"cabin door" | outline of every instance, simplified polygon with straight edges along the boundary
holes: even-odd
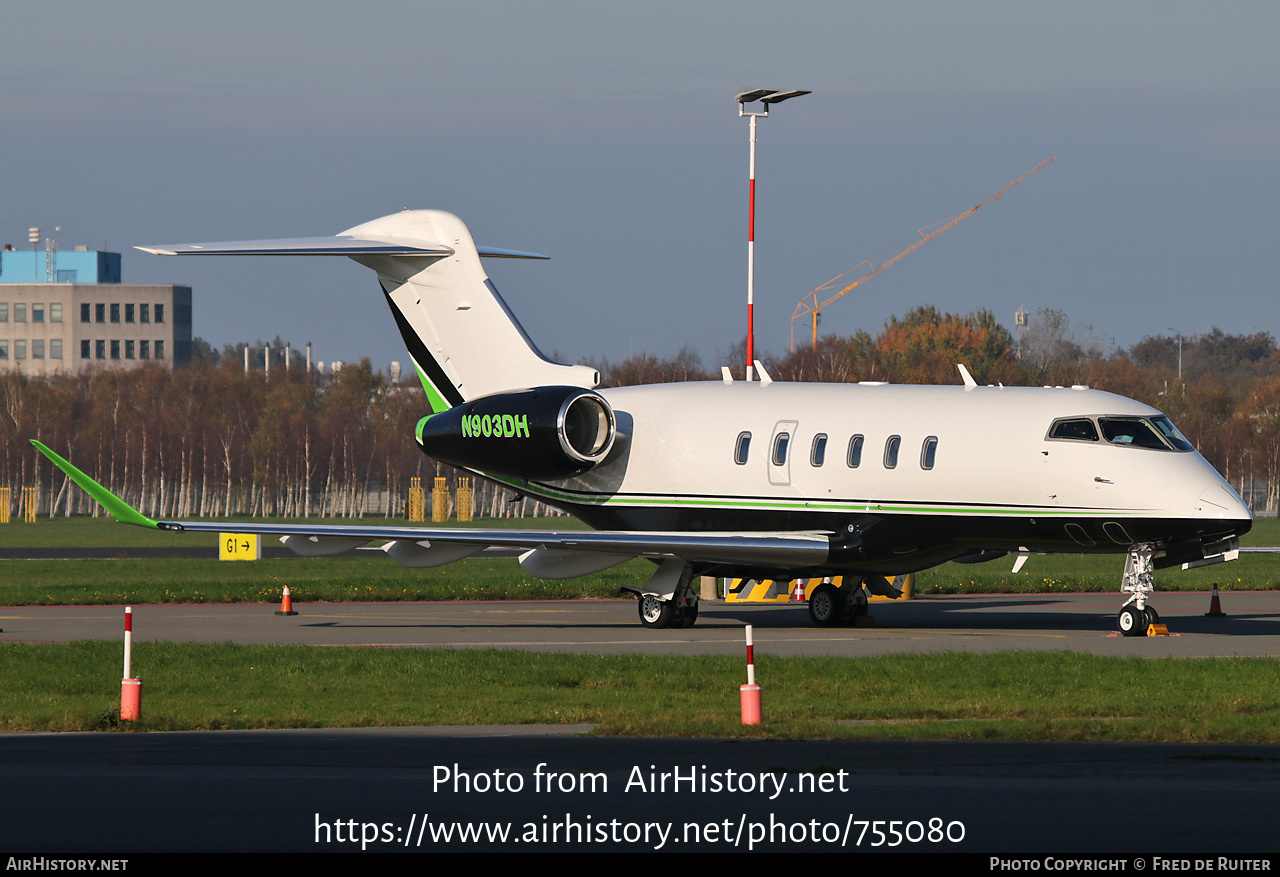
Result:
[[[770,484],[776,486],[789,486],[791,482],[789,466],[795,444],[797,421],[780,421],[775,425],[768,449],[768,468]]]

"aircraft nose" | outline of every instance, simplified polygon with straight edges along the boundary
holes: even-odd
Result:
[[[1227,485],[1218,482],[1202,491],[1197,499],[1196,505],[1201,514],[1207,517],[1216,517],[1222,519],[1252,522],[1252,513],[1239,495]]]

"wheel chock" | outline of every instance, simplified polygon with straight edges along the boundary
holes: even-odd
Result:
[[[1166,625],[1162,623],[1158,623],[1149,625],[1146,634],[1147,637],[1164,636],[1170,636],[1169,632]]]
[[[864,628],[872,628],[877,627],[875,617],[870,615],[861,615],[856,617],[854,625],[855,627]]]

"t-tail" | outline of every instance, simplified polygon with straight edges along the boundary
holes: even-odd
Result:
[[[544,386],[593,388],[599,381],[598,371],[588,366],[555,363],[541,353],[513,315],[483,269],[480,257],[546,259],[538,254],[476,246],[464,222],[450,213],[432,210],[407,210],[364,223],[330,237],[138,247],[144,251],[166,255],[342,255],[374,270],[434,412],[438,413],[470,400],[499,393]]]

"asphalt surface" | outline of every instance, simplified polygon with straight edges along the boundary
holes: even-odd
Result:
[[[526,852],[830,851],[963,853],[988,868],[987,854],[1038,858],[1046,871],[1051,856],[1119,857],[1128,871],[1157,865],[1153,857],[1202,856],[1220,871],[1243,858],[1280,852],[1273,822],[1280,809],[1280,746],[996,743],[920,743],[589,738],[589,727],[514,727],[180,733],[0,734],[0,856],[114,856],[161,852],[430,852],[444,850]],[[135,643],[157,640],[371,646],[537,649],[589,653],[743,654],[743,625],[754,625],[756,653],[854,655],[915,651],[1072,650],[1099,654],[1204,656],[1280,654],[1280,593],[1222,593],[1225,617],[1207,618],[1209,594],[1158,592],[1155,604],[1175,637],[1125,638],[1112,634],[1120,594],[938,597],[871,605],[876,628],[812,628],[804,606],[763,607],[705,603],[695,628],[652,632],[638,625],[634,601],[358,604],[297,605],[299,616],[276,617],[273,605],[135,606]],[[0,607],[0,641],[45,641],[120,638],[121,607]],[[558,774],[553,787],[538,789],[548,771]]]
[[[989,865],[980,855],[1125,857],[1123,870],[1139,870],[1135,857],[1226,856],[1233,859],[1277,852],[1274,818],[1280,807],[1280,747],[984,743],[923,743],[585,738],[570,728],[392,729],[124,734],[0,734],[0,853],[9,856],[122,856],[150,852],[561,852],[940,852],[973,854],[980,869]]]
[[[1116,634],[1115,615],[1123,601],[1119,593],[949,596],[870,604],[875,627],[814,628],[803,605],[764,606],[703,602],[696,626],[680,630],[650,630],[640,626],[634,600],[340,604],[294,604],[298,616],[276,616],[274,605],[147,605],[134,608],[134,640],[400,647],[500,648],[566,652],[699,655],[744,653],[744,625],[753,625],[756,651],[762,654],[863,656],[908,652],[986,652],[1011,650],[1069,650],[1104,655],[1200,657],[1221,656],[1280,656],[1280,592],[1227,592],[1219,595],[1225,617],[1205,617],[1212,600],[1207,592],[1158,592],[1154,602],[1171,636],[1126,638]],[[120,607],[0,607],[0,641],[64,641],[82,639],[119,639],[124,625]]]

